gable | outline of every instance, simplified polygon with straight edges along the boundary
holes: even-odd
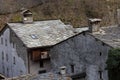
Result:
[[[65,40],[60,42],[61,43],[56,44],[55,46],[59,44],[62,44],[68,41],[73,40],[77,37],[82,36],[80,35],[84,36],[88,36],[95,40],[99,42],[101,42],[101,44],[103,44],[109,47],[113,48],[113,47],[106,43],[101,40],[90,33],[88,32],[90,31],[84,31],[82,32],[77,34],[73,36],[68,38],[68,39]]]
[[[0,37],[8,27],[8,25],[6,23],[5,28],[4,26],[0,32]]]

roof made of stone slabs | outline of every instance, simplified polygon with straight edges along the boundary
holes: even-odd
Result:
[[[114,48],[120,48],[120,27],[116,26],[111,26],[109,27],[103,27],[101,28],[103,33],[95,34],[93,34],[95,37],[101,40],[109,45]]]
[[[29,80],[72,80],[71,77],[69,77],[65,75],[56,74],[51,72],[48,73],[40,74],[36,76],[35,76]]]
[[[48,73],[36,74],[28,74],[15,77],[11,78],[5,78],[5,80],[72,80],[71,77],[65,74],[66,75],[63,75],[51,72],[46,72]]]
[[[8,23],[8,25],[15,33],[23,42],[28,48],[32,48],[41,47],[51,46],[56,44],[64,40],[65,40],[70,37],[76,34],[70,29],[68,29],[68,26],[64,24],[64,23],[59,20],[48,20],[46,21],[36,21],[30,24],[18,23]]]

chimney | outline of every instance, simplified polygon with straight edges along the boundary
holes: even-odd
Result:
[[[61,68],[60,66],[60,73],[61,75],[65,75],[66,73],[66,66],[62,66]]]
[[[117,21],[119,28],[120,26],[120,9],[117,9]]]
[[[89,19],[88,22],[89,30],[91,33],[98,32],[100,28],[100,25],[101,19],[95,18],[93,19]]]
[[[33,23],[33,15],[31,11],[27,9],[22,9],[22,13],[21,11],[22,17],[22,22],[27,24],[28,23]]]

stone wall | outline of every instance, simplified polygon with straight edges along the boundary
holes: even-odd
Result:
[[[24,65],[27,69],[26,68],[26,72],[28,72],[28,54],[26,46],[24,44],[16,34],[11,30],[10,35],[10,42],[13,43],[16,48],[17,55],[16,53],[16,55],[23,60]]]
[[[33,61],[30,59],[29,58],[30,62],[30,72],[31,74],[35,73],[33,74],[38,74],[40,70],[41,71],[46,70],[46,72],[49,72],[51,70],[51,66],[50,62],[51,64],[50,60],[44,60],[43,63],[43,67],[40,67],[40,61]]]
[[[1,63],[0,68],[0,73],[6,76],[6,77],[10,77],[17,76],[23,74],[27,73],[26,72],[26,68],[24,62],[22,58],[18,56],[17,52],[16,48],[17,50],[17,46],[15,42],[11,42],[10,38],[11,40],[10,33],[10,29],[7,28],[1,35],[0,38],[0,65]],[[20,48],[19,49],[20,51]],[[21,49],[22,51],[22,48]]]
[[[51,62],[53,66],[52,66],[54,70],[56,70],[60,68],[58,67],[65,66],[67,67],[67,73],[73,75],[81,73],[86,72],[87,76],[86,77],[87,80],[99,80],[100,78],[100,77],[105,80],[108,80],[107,71],[105,70],[106,66],[106,62],[108,54],[108,52],[110,48],[110,47],[106,45],[102,42],[92,36],[91,34],[87,33],[82,33],[78,35],[71,38],[56,45],[50,50]],[[72,65],[74,69],[74,71],[73,73],[71,69]],[[101,74],[100,72],[101,70]]]
[[[117,9],[117,22],[120,27],[120,9]]]

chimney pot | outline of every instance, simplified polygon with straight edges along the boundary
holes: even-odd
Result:
[[[60,66],[60,71],[61,75],[65,75],[66,73],[66,66],[62,66],[61,68]]]

